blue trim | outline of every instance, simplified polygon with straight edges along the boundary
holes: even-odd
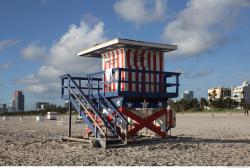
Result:
[[[148,98],[154,98],[158,99],[167,98],[173,98],[178,96],[178,94],[176,93],[163,93],[159,94],[159,92],[155,93],[148,92],[144,93],[136,92],[122,91],[124,92],[120,91],[121,92],[116,91],[118,92],[109,92],[103,93],[105,92],[100,92],[99,95],[104,96],[108,98],[118,97],[121,96],[127,98],[143,98],[141,99]],[[98,94],[93,94],[94,99],[95,98],[98,98]]]
[[[179,77],[180,73],[172,72],[148,71],[150,70],[129,69],[125,68],[116,68],[111,71],[114,73],[118,70],[118,80],[111,81],[110,83],[108,82],[104,82],[102,79],[105,72],[103,71],[87,75],[87,77],[72,77],[72,79],[78,83],[79,83],[79,87],[81,90],[85,90],[87,91],[87,95],[98,94],[102,96],[112,98],[112,97],[123,96],[129,98],[162,98],[171,98],[178,97],[179,89]],[[145,74],[145,73],[162,74],[163,76],[163,83],[158,82],[154,82],[136,81],[121,80],[121,72],[135,72]],[[159,92],[155,93],[149,92],[121,91],[121,83],[134,83],[143,85],[150,84],[155,84],[163,87],[163,92]],[[118,87],[116,92],[104,92],[103,88],[105,84],[112,84],[116,83]],[[68,79],[67,78],[67,75],[61,76],[62,80],[62,95],[64,94],[64,90],[67,86],[64,85],[64,80]],[[167,82],[169,77],[175,77],[176,81],[173,83],[169,83]],[[175,92],[171,92],[173,93],[167,91],[169,87],[176,87]],[[85,81],[85,86],[81,86],[84,82],[82,81]]]
[[[142,98],[171,98],[178,97],[179,87],[179,77],[180,73],[172,72],[167,72],[153,71],[136,69],[120,68],[116,68],[112,70],[112,74],[118,71],[118,80],[114,80],[110,82],[98,81],[98,83],[90,83],[94,86],[98,85],[101,88],[103,88],[105,84],[111,84],[116,83],[118,87],[116,92],[104,92],[104,90],[100,90],[97,92],[102,94],[106,97],[110,97],[110,98],[118,96],[121,96],[135,98],[133,97]],[[163,75],[163,83],[157,82],[136,81],[121,80],[121,72],[134,72],[144,74],[146,73],[159,74]],[[163,92],[152,93],[150,92],[138,92],[132,91],[134,92],[128,91],[121,91],[121,83],[132,83],[144,85],[149,84],[155,84],[159,86],[163,87]],[[99,72],[87,75],[89,79],[90,78],[93,78],[97,76],[99,77],[104,75],[105,71],[100,71],[102,72]],[[167,79],[171,77],[175,77],[176,80],[175,83],[167,83]],[[176,87],[175,92],[172,93],[167,91],[169,87]]]

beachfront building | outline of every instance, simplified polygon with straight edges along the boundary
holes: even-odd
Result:
[[[12,111],[15,112],[20,112],[24,111],[24,96],[23,91],[19,90],[15,90],[13,97],[12,104]]]
[[[250,105],[250,86],[248,81],[244,81],[242,85],[237,86],[233,86],[231,89],[232,93],[231,98],[241,104],[243,101],[247,104]]]
[[[0,104],[0,113],[4,113],[8,111],[7,105],[5,104]]]
[[[48,109],[50,104],[47,102],[37,102],[36,105],[36,110],[38,111],[43,110],[47,110]]]
[[[214,100],[215,99],[224,99],[228,97],[230,98],[231,96],[231,90],[230,88],[218,87],[213,87],[215,88],[208,89],[208,100],[210,99]]]
[[[191,101],[194,97],[194,92],[189,90],[185,91],[184,92],[182,95],[182,97],[184,100]]]

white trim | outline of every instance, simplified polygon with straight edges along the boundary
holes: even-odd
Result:
[[[107,42],[102,43],[88,49],[82,51],[78,53],[78,56],[94,56],[94,52],[98,50],[107,48],[117,44],[125,45],[138,46],[148,48],[153,48],[164,51],[165,52],[175,50],[177,49],[177,46],[175,45],[164,44],[156,43],[146,42],[133,40],[125,39],[120,39],[116,38],[116,39],[111,40]],[[96,53],[96,56],[103,54],[99,51],[99,53]]]

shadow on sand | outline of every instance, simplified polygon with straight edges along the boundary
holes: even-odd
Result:
[[[181,137],[177,137],[176,142],[190,143],[194,142],[195,143],[243,143],[250,144],[250,139],[215,139],[199,138],[195,138],[191,137],[179,136]]]
[[[150,139],[146,139],[135,141],[134,142],[129,144],[128,146],[138,146],[158,144],[194,144],[211,143],[219,143],[223,144],[232,143],[241,143],[250,144],[250,139],[238,139],[240,140],[234,139],[213,139],[201,138],[197,138],[185,136],[178,136],[176,137],[172,137],[168,139],[162,139],[158,138]]]

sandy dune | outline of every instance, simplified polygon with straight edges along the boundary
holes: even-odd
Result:
[[[36,122],[34,117],[24,117],[23,121],[19,121],[19,117],[12,117],[6,121],[0,120],[0,165],[219,165],[250,166],[250,116],[246,116],[242,113],[234,113],[230,116],[224,113],[215,114],[215,118],[212,118],[210,113],[177,114],[177,128],[172,131],[172,134],[178,136],[178,140],[166,140],[159,142],[134,146],[129,146],[121,148],[105,149],[92,148],[80,142],[63,142],[59,141],[59,136],[67,134],[67,117],[62,126],[55,121]],[[82,124],[73,124],[74,135],[84,131]]]

